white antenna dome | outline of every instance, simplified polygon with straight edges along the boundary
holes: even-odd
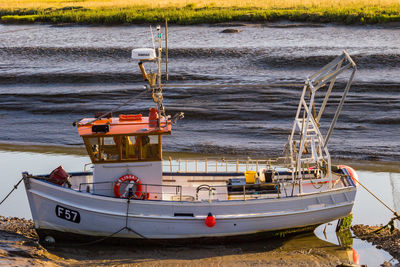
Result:
[[[152,61],[156,59],[156,54],[155,49],[151,48],[138,48],[132,50],[131,58],[135,60],[144,61]]]

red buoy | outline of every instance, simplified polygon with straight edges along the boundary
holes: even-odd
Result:
[[[205,224],[209,227],[213,227],[216,223],[216,219],[215,218],[212,214],[211,211],[206,218],[205,220]]]

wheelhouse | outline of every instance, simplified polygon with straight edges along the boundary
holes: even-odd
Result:
[[[119,117],[99,118],[86,118],[81,120],[78,125],[78,130],[79,134],[83,139],[85,146],[93,164],[93,180],[88,182],[92,184],[91,191],[95,194],[106,196],[116,196],[114,188],[119,179],[127,175],[132,175],[136,177],[137,181],[145,185],[146,199],[161,199],[161,194],[159,189],[162,182],[162,136],[171,134],[171,122],[169,118],[163,117],[159,118],[156,109],[152,108],[148,117],[144,117],[140,114],[134,115],[119,115]]]
[[[171,122],[162,117],[158,128],[158,120],[152,120],[139,114],[137,115],[121,115],[118,117],[100,119],[88,118],[81,120],[78,126],[79,135],[83,138],[88,153],[93,164],[102,163],[130,162],[145,161],[162,161],[162,136],[171,134]]]

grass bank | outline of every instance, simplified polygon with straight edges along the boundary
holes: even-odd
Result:
[[[102,24],[109,25],[150,23],[161,22],[168,18],[170,23],[179,24],[217,23],[234,21],[253,22],[269,22],[281,20],[287,20],[299,22],[314,22],[323,23],[332,22],[348,24],[369,24],[393,22],[400,22],[400,2],[396,0],[382,0],[378,1],[362,0],[323,0],[319,1],[309,0],[279,0],[265,1],[257,0],[253,1],[205,0],[198,1],[194,4],[183,0],[160,1],[152,5],[141,0],[136,1],[132,4],[125,0],[105,1],[100,0],[72,1],[48,0],[31,1],[25,0],[0,0],[0,22],[5,23],[33,23],[37,22],[50,23]]]

